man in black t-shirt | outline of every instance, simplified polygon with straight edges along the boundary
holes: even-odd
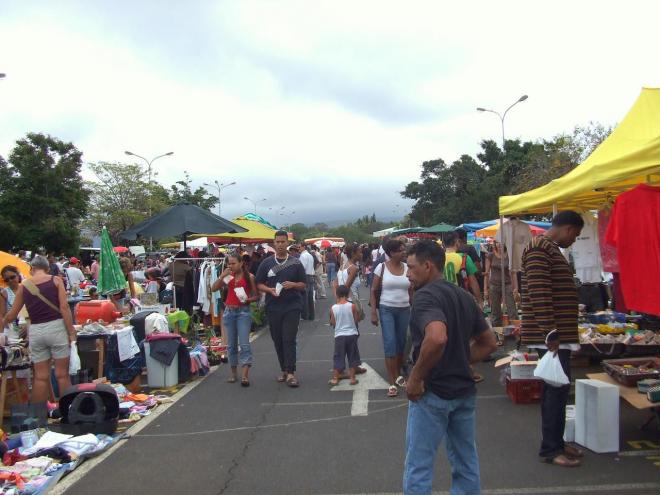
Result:
[[[284,382],[291,387],[299,387],[299,382],[295,376],[296,366],[296,342],[301,313],[303,306],[303,295],[306,288],[306,275],[302,263],[287,252],[288,234],[284,231],[276,231],[274,242],[276,254],[262,261],[257,272],[256,279],[258,289],[266,295],[266,310],[271,334],[277,354],[282,374],[278,378],[278,382]]]
[[[410,326],[413,348],[414,366],[407,381],[406,390],[410,400],[407,431],[407,449],[403,484],[405,494],[431,494],[434,462],[439,445],[445,440],[449,459],[452,466],[452,493],[480,494],[480,477],[475,438],[475,422],[476,388],[469,365],[487,358],[496,348],[496,339],[473,298],[469,293],[442,279],[446,254],[436,242],[421,241],[409,249],[408,261],[408,277],[416,290],[413,301]]]

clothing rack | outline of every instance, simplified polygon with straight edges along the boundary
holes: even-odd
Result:
[[[195,262],[216,261],[223,261],[223,264],[226,260],[226,257],[206,257],[202,258],[173,258],[171,262],[172,263],[179,261],[191,261]],[[172,304],[173,308],[178,309],[176,297],[176,287],[173,286],[173,297]]]

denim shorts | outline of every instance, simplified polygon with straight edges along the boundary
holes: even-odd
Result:
[[[383,339],[384,353],[386,358],[392,358],[399,355],[403,355],[405,351],[406,340],[410,318],[410,307],[406,307],[400,308],[387,306],[380,304],[379,313]]]

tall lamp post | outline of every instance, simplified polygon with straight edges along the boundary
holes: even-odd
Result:
[[[218,216],[221,216],[221,193],[224,188],[232,186],[238,184],[234,181],[232,182],[227,184],[221,183],[219,183],[216,179],[213,184],[205,183],[203,185],[211,187],[216,187],[218,191]]]
[[[256,215],[257,211],[257,204],[263,202],[267,201],[267,199],[265,198],[255,201],[248,197],[244,197],[244,199],[252,203],[254,208],[254,212]]]
[[[152,183],[152,166],[153,162],[160,158],[173,155],[175,152],[170,152],[156,156],[150,160],[140,155],[134,153],[130,151],[125,151],[125,155],[136,157],[141,159],[147,164],[148,170],[148,183],[150,187]],[[149,217],[152,213],[152,204],[151,189],[149,192],[148,208],[149,210]],[[150,251],[153,251],[153,239],[150,237],[149,243]]]
[[[502,134],[502,149],[504,152],[505,140],[505,132],[504,121],[507,114],[515,105],[528,99],[528,95],[523,95],[506,109],[503,114],[493,110],[480,107],[477,108],[477,111],[482,112],[488,112],[496,114],[500,118],[501,122]]]

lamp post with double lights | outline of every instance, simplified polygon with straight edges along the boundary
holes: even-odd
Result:
[[[221,194],[222,190],[226,188],[238,184],[234,181],[226,184],[222,183],[220,183],[216,179],[213,184],[205,183],[203,185],[211,187],[216,187],[218,192],[217,196],[218,200],[218,216],[222,216],[221,213]]]
[[[256,215],[257,211],[257,204],[263,202],[267,201],[266,197],[257,201],[253,200],[250,198],[246,196],[244,199],[252,203],[254,207],[254,212]]]
[[[477,108],[477,111],[482,112],[488,112],[496,114],[500,118],[501,122],[502,136],[502,151],[504,151],[505,141],[505,130],[504,121],[507,114],[515,105],[528,99],[528,95],[523,95],[506,109],[502,115],[497,111],[480,107]]]
[[[153,162],[159,159],[164,157],[173,155],[175,152],[168,152],[157,156],[149,160],[143,156],[139,155],[127,150],[125,153],[126,155],[136,157],[141,159],[147,164],[148,172],[148,183],[150,188],[152,184],[152,166]],[[152,213],[152,204],[151,189],[149,192],[148,206],[149,212],[150,217]],[[153,251],[153,239],[150,237],[149,243],[150,247],[150,251]]]

